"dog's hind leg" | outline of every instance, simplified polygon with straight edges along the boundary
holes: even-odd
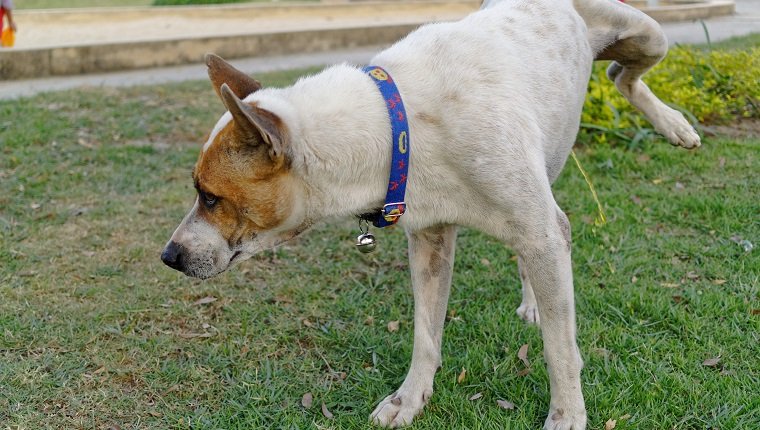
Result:
[[[590,45],[595,55],[595,60],[613,60],[607,70],[607,75],[615,84],[620,93],[634,106],[642,112],[658,132],[665,136],[671,144],[690,149],[700,146],[700,139],[698,135],[681,113],[669,107],[654,95],[645,83],[640,80],[641,76],[665,57],[668,48],[667,39],[658,23],[645,14],[632,7],[613,0],[574,0],[575,8],[587,24]]]
[[[434,376],[441,363],[440,352],[443,328],[451,282],[456,238],[456,226],[440,226],[416,232],[408,232],[409,254],[414,300],[414,343],[411,364],[407,376],[398,390],[380,402],[370,417],[371,421],[376,424],[393,428],[409,424],[420,413],[432,394]]]
[[[540,325],[540,321],[538,309],[535,296],[525,267],[525,264],[522,258],[518,256],[518,270],[522,287],[522,301],[516,312],[521,319],[530,324]]]
[[[550,409],[544,425],[545,430],[584,430],[587,421],[580,377],[583,364],[576,342],[576,326],[571,258],[571,240],[569,224],[566,216],[557,206],[553,198],[547,178],[536,175],[536,182],[527,181],[522,184],[524,191],[523,198],[516,202],[517,195],[509,195],[513,200],[505,210],[520,208],[521,217],[504,217],[501,236],[498,231],[487,231],[501,238],[520,255],[522,267],[526,273],[535,296],[537,307],[539,312],[545,359],[550,380]]]

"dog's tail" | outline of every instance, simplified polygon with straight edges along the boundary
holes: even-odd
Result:
[[[691,149],[700,145],[699,136],[680,113],[670,108],[657,98],[641,80],[641,76],[663,59],[667,53],[668,41],[662,29],[656,21],[637,9],[616,0],[573,0],[574,7],[586,23],[588,30],[588,38],[595,60],[613,60],[607,70],[607,75],[626,99],[644,114],[658,132],[662,134],[674,145]]]

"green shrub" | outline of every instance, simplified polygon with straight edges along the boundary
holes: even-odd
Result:
[[[656,95],[672,107],[684,112],[691,121],[706,124],[726,123],[739,118],[760,118],[760,82],[757,72],[760,68],[760,48],[755,47],[742,50],[719,50],[707,51],[681,46],[671,49],[666,59],[644,76],[645,81]],[[620,94],[605,74],[608,63],[597,63],[594,67],[582,116],[582,129],[579,137],[581,141],[622,140],[633,144],[653,134],[650,124]]]
[[[153,6],[162,6],[185,5],[199,5],[210,4],[233,3],[238,3],[246,0],[153,0]]]

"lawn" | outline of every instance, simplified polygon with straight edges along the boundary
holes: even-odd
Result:
[[[381,251],[365,256],[352,249],[357,224],[352,219],[327,221],[300,239],[259,256],[208,282],[190,279],[162,265],[157,256],[195,197],[189,173],[205,136],[223,110],[207,82],[193,82],[167,86],[69,91],[0,103],[0,429],[146,429],[369,428],[367,418],[376,403],[402,382],[411,355],[412,308],[403,231],[377,231]],[[609,220],[605,226],[594,225],[596,205],[579,170],[570,162],[555,186],[557,200],[571,218],[580,348],[586,364],[582,376],[591,429],[601,429],[612,418],[620,429],[749,429],[760,423],[760,290],[760,205],[760,139],[707,137],[702,148],[689,152],[671,147],[661,139],[627,150],[613,142],[580,146],[575,152],[593,181]],[[496,241],[473,230],[460,230],[451,301],[435,395],[414,429],[524,429],[541,427],[548,407],[548,385],[539,331],[516,318],[521,293],[513,254]],[[259,76],[266,85],[286,85],[305,71]],[[516,354],[523,344],[528,344],[528,371]],[[305,409],[300,401],[306,392],[313,393],[314,406]],[[497,407],[499,398],[514,403],[514,411]],[[388,331],[390,321],[400,321],[398,331]],[[335,417],[325,418],[322,403]]]

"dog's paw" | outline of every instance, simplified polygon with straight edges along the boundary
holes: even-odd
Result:
[[[669,110],[663,113],[656,126],[657,131],[667,138],[670,143],[675,146],[679,146],[688,149],[695,149],[701,145],[700,137],[694,129],[688,122],[681,113],[670,108]]]
[[[534,324],[540,327],[540,319],[536,303],[527,303],[523,302],[517,309],[516,312],[521,319],[529,324]]]
[[[567,411],[561,408],[552,408],[549,413],[544,425],[544,430],[586,430],[587,419],[585,409],[581,408],[578,411],[574,412]]]
[[[425,390],[421,393],[417,393],[405,390],[403,388],[382,400],[370,416],[370,419],[373,424],[388,428],[396,428],[405,426],[411,424],[413,420],[422,410],[432,394],[432,390]]]

